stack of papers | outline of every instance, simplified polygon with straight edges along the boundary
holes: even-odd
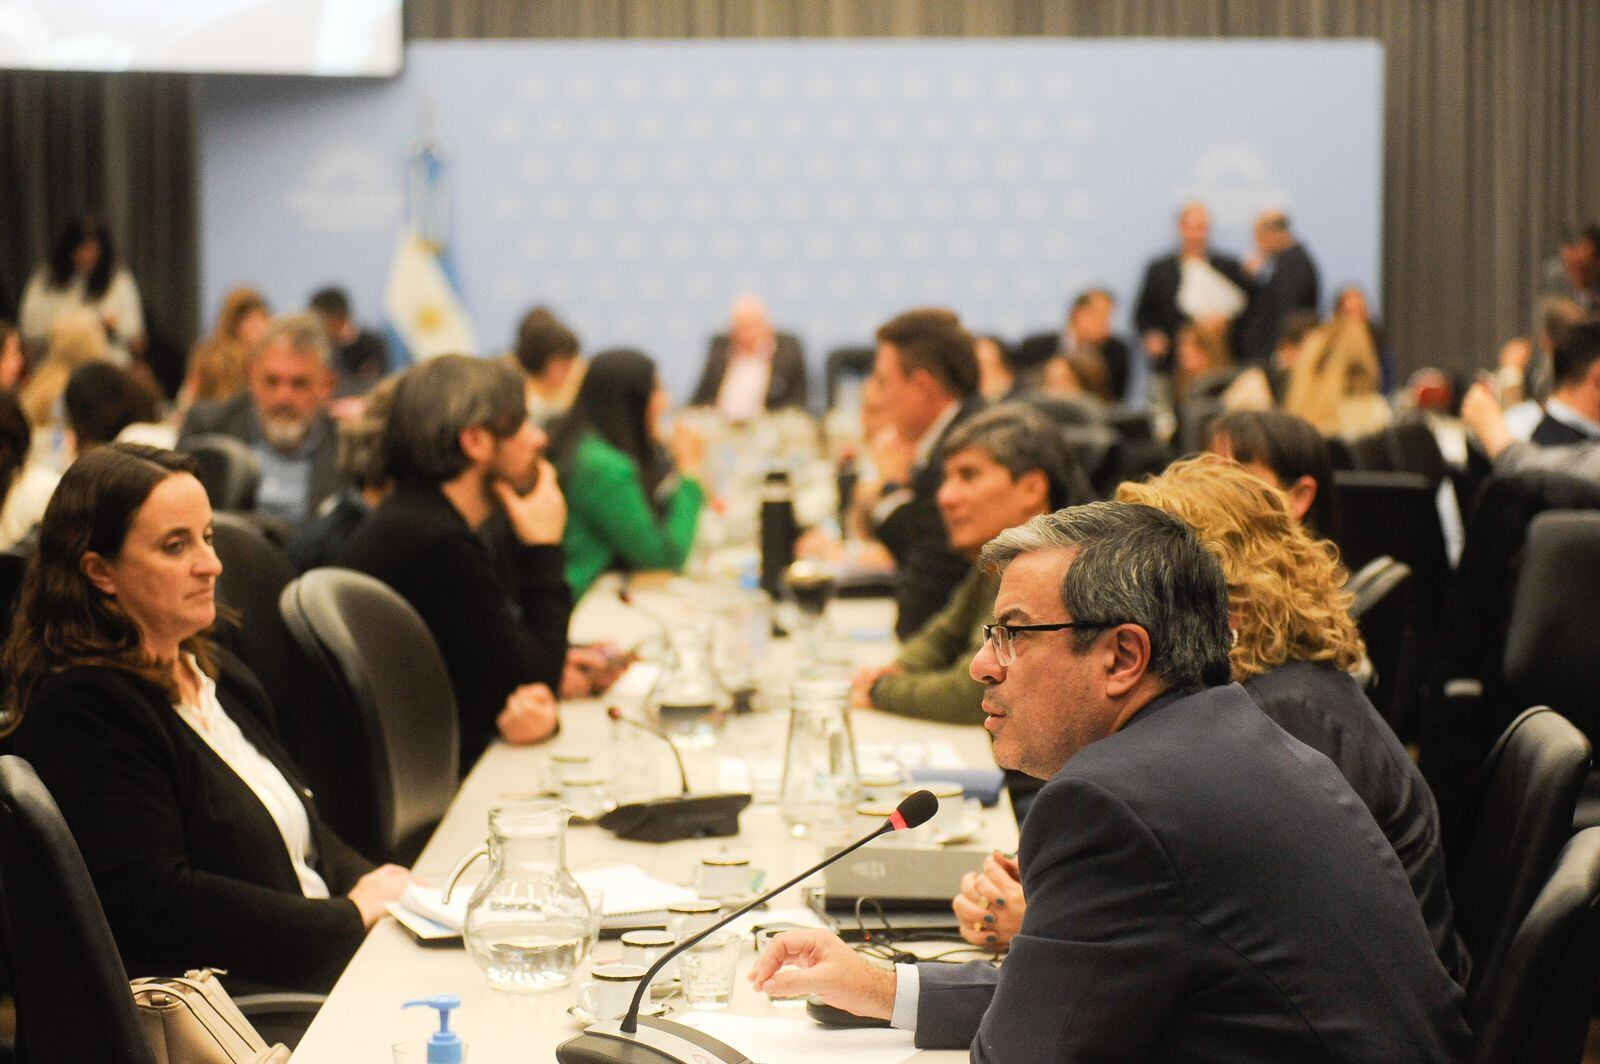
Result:
[[[697,896],[694,890],[656,879],[635,865],[625,864],[575,872],[574,876],[583,890],[592,898],[603,896],[603,918],[664,911],[672,904],[693,899]],[[472,887],[467,885],[457,886],[447,906],[440,888],[411,883],[398,901],[389,904],[388,909],[399,921],[421,937],[431,939],[460,936]]]

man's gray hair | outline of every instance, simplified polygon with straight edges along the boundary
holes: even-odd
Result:
[[[520,374],[501,360],[446,354],[408,369],[397,384],[383,436],[384,465],[389,475],[399,484],[439,485],[453,479],[472,464],[460,446],[460,434],[468,428],[483,427],[502,438],[516,433],[527,416],[526,403]]]
[[[1043,471],[1048,484],[1050,509],[1058,509],[1092,500],[1093,491],[1079,462],[1072,442],[1061,427],[1026,403],[1013,402],[1000,404],[959,423],[948,433],[941,455],[946,461],[968,448],[980,450],[1006,469],[1014,480],[1033,470]]]
[[[331,363],[331,345],[325,329],[317,316],[309,312],[305,312],[277,317],[271,321],[255,349],[257,354],[276,344],[284,343],[297,353],[314,357],[320,368],[327,369]]]
[[[1072,620],[1137,625],[1147,631],[1152,651],[1149,672],[1162,679],[1170,691],[1189,693],[1228,682],[1231,674],[1227,585],[1218,558],[1203,546],[1189,525],[1165,511],[1150,506],[1115,502],[1095,502],[1043,515],[1000,534],[983,548],[978,564],[1002,572],[1019,556],[1044,551],[1076,551],[1062,583],[1061,599]],[[1075,630],[1076,650],[1083,652],[1101,634],[1097,630]]]

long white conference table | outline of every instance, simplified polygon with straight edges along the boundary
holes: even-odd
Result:
[[[463,1005],[451,1023],[469,1046],[468,1064],[514,1064],[553,1061],[555,1047],[582,1029],[567,1013],[593,959],[582,964],[572,986],[533,996],[493,990],[461,946],[423,946],[392,919],[384,918],[372,929],[293,1055],[296,1064],[390,1064],[394,1042],[424,1039],[433,1026],[431,1009],[400,1010],[405,1001],[437,994],[459,995]],[[577,751],[603,758],[610,738],[605,700],[566,703],[559,736],[538,748],[494,744],[470,773],[414,869],[419,878],[440,885],[461,856],[484,841],[487,811],[495,805],[533,797],[550,754]],[[663,880],[689,885],[702,856],[736,851],[767,872],[767,883],[781,882],[822,857],[819,846],[792,838],[774,805],[753,804],[743,812],[738,837],[653,844],[622,841],[596,826],[572,826],[567,834],[568,866],[573,869],[628,862]],[[953,751],[969,767],[993,765],[987,735],[981,728],[927,723],[858,709],[851,716],[858,745],[911,743]],[[893,605],[879,600],[845,600],[831,605],[828,620],[836,632],[850,635],[860,662],[885,661],[894,653],[888,635]],[[653,623],[600,588],[586,597],[573,617],[572,631],[575,641],[610,639],[625,645],[652,633]],[[746,946],[730,1012],[795,1020],[802,1012],[774,1007],[744,980],[754,951]],[[973,844],[1013,849],[1018,834],[1007,802],[985,811]],[[636,592],[635,600],[663,615],[678,616],[684,607],[681,592]],[[772,712],[754,726],[770,734],[773,758],[782,758],[786,714]],[[773,644],[766,670],[793,673],[792,651],[785,644]],[[921,1064],[946,1064],[965,1059],[965,1052],[922,1052],[913,1058]],[[614,940],[600,943],[595,955],[602,961],[617,959],[621,946]],[[774,908],[799,908],[798,887],[774,901]],[[702,776],[692,758],[690,776],[697,790],[712,784]]]

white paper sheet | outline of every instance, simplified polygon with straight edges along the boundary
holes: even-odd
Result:
[[[604,916],[614,916],[665,910],[670,904],[695,899],[694,890],[656,879],[630,863],[573,872],[582,890],[592,897],[602,891],[604,895]],[[459,933],[465,917],[466,906],[472,892],[470,885],[461,885],[453,892],[449,906],[442,903],[442,889],[413,883],[409,884],[398,903],[406,909]]]
[[[917,1054],[911,1032],[884,1028],[844,1029],[825,1028],[808,1019],[780,1019],[749,1017],[722,1013],[694,1012],[673,1019],[696,1028],[738,1049],[758,1064],[810,1064],[848,1061],[852,1064],[898,1064]]]

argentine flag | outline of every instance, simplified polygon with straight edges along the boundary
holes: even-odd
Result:
[[[477,340],[467,307],[446,260],[449,246],[449,197],[445,159],[429,130],[419,140],[408,158],[408,199],[406,220],[396,241],[384,293],[384,309],[389,328],[414,362],[447,354],[477,354]]]

